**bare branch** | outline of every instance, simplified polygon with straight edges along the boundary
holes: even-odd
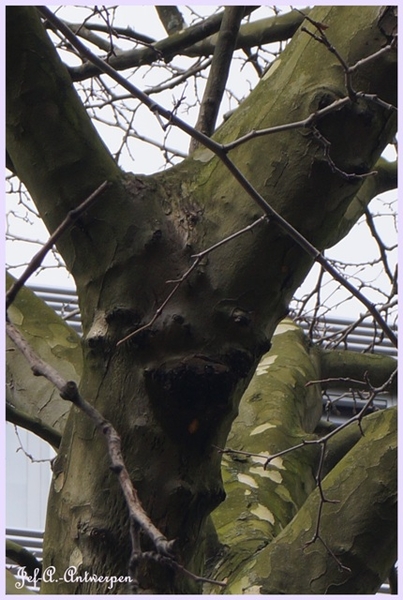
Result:
[[[108,182],[104,181],[97,189],[76,208],[70,211],[63,221],[50,237],[48,241],[44,244],[40,250],[32,259],[24,272],[8,291],[6,295],[6,309],[11,305],[20,289],[21,289],[28,279],[40,266],[46,255],[60,238],[65,231],[87,210],[92,206],[99,196],[108,186]]]
[[[132,40],[135,42],[150,46],[156,42],[155,38],[137,32],[130,27],[113,27],[113,34],[118,37]],[[104,33],[109,33],[110,29],[107,25],[103,24],[86,22],[85,29],[92,31],[98,31]],[[82,24],[72,23],[65,21],[67,26],[68,26],[74,31],[79,30],[83,26]],[[50,23],[45,23],[45,26],[52,27]],[[80,31],[76,33],[80,36]],[[138,66],[137,64],[132,66]]]
[[[116,57],[111,57],[108,64],[114,68],[121,70],[144,64],[150,64],[160,58],[166,61],[186,48],[205,38],[219,30],[224,12],[222,12],[206,19],[203,22],[188,28],[182,32],[177,33],[140,50],[134,49],[121,54]],[[103,71],[104,60],[99,59],[100,63],[96,63],[86,55],[90,61],[78,67],[71,67],[69,71],[73,81],[79,81],[97,75]],[[41,6],[39,9],[48,20],[52,22],[49,10],[43,11]],[[60,25],[53,20],[53,24],[60,29]]]
[[[81,397],[78,391],[77,384],[73,381],[67,381],[52,367],[41,359],[32,349],[20,332],[11,323],[7,322],[6,327],[7,334],[26,358],[35,376],[43,376],[51,382],[59,391],[62,398],[71,402],[83,411],[93,421],[97,428],[107,438],[108,449],[112,464],[110,469],[117,475],[129,509],[130,515],[147,534],[154,544],[157,551],[171,557],[173,541],[169,542],[161,532],[155,527],[142,507],[136,491],[133,486],[122,458],[120,438],[111,424],[94,407]]]
[[[310,129],[315,130],[315,126],[321,119],[330,114],[336,112],[345,106],[351,103],[350,98],[346,97],[336,100],[327,106],[311,114],[304,119],[260,130],[253,130],[241,137],[225,144],[223,148],[228,152],[241,145],[244,143],[259,137],[280,133],[296,129]],[[395,107],[387,103],[386,107],[392,111],[396,111]],[[321,143],[325,144],[326,140],[322,138],[323,142]]]
[[[388,262],[386,254],[387,249],[376,229],[373,217],[368,208],[365,208],[365,215],[367,224],[370,231],[378,247],[380,255],[385,272],[389,278],[392,286],[394,282],[394,276],[391,271]]]
[[[64,21],[69,28],[82,38],[94,45],[108,54],[110,54],[111,50],[111,46],[110,41],[105,40],[103,37],[97,35],[89,28],[84,25],[74,24]],[[114,52],[116,53],[120,51],[114,45]]]
[[[7,402],[6,405],[6,420],[31,432],[47,442],[55,448],[59,447],[61,439],[61,435],[57,430],[43,422],[40,419],[32,417],[27,413],[14,407]]]
[[[142,557],[146,558],[151,559],[162,564],[166,564],[175,570],[184,574],[193,580],[200,583],[208,583],[213,585],[217,585],[221,587],[226,587],[227,583],[219,581],[200,576],[198,576],[191,572],[181,565],[168,557],[157,554],[154,552],[144,552]]]
[[[17,564],[26,568],[26,571],[29,576],[34,577],[36,573],[37,578],[41,576],[42,570],[42,563],[36,558],[34,554],[28,551],[28,550],[12,540],[6,539],[6,556]]]
[[[175,55],[180,54],[192,57],[211,56],[214,51],[216,41],[214,34],[220,29],[223,11],[199,23],[163,40],[156,41],[129,28],[114,27],[113,31],[118,35],[144,44],[147,48],[141,49],[135,49],[120,53],[110,59],[110,64],[118,71],[146,64],[151,64],[158,58],[168,61]],[[283,15],[278,15],[242,25],[236,44],[236,48],[252,47],[290,39],[305,18],[295,10]],[[78,67],[71,67],[69,71],[73,81],[80,81],[96,75],[101,71],[89,63]],[[108,31],[104,25],[86,23],[86,28],[96,31]],[[256,7],[246,7],[250,13]],[[72,27],[78,27],[75,23]]]
[[[244,15],[244,8],[241,6],[230,6],[225,8],[223,18],[220,29],[206,86],[200,108],[199,116],[195,128],[210,137],[214,131],[219,109],[221,103],[231,64],[237,37],[241,21]],[[189,152],[192,153],[199,145],[197,141],[192,138],[190,145]]]
[[[157,13],[168,35],[171,35],[183,29],[185,24],[183,17],[177,6],[156,6]]]

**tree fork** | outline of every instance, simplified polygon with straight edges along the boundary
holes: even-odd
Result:
[[[33,8],[11,7],[8,12],[16,17],[9,24],[8,144],[10,157],[19,176],[25,181],[52,232],[66,213],[103,180],[114,182],[107,194],[58,246],[76,280],[84,324],[84,373],[79,392],[111,422],[122,437],[123,451],[132,480],[149,515],[169,539],[176,537],[178,554],[188,569],[200,572],[203,567],[202,541],[207,517],[224,498],[220,472],[220,457],[213,445],[224,446],[241,397],[262,354],[268,349],[274,328],[285,313],[291,296],[313,263],[275,224],[269,223],[225,245],[203,260],[167,306],[152,327],[117,348],[116,343],[131,331],[148,322],[168,293],[167,280],[175,280],[188,270],[193,255],[254,222],[261,213],[212,152],[200,149],[177,167],[153,177],[123,175],[89,123],[77,95],[71,90],[65,69],[47,39]],[[129,554],[128,520],[120,490],[109,471],[106,451],[91,422],[73,408],[56,461],[46,529],[45,564],[53,564],[61,574],[70,563],[88,572],[126,574]],[[334,171],[310,131],[289,133],[253,140],[231,151],[231,158],[264,197],[312,242],[323,248],[363,181],[359,178],[344,179]],[[300,32],[257,88],[216,135],[220,142],[231,141],[252,130],[304,118],[327,101],[346,94],[343,70],[339,62],[313,39]],[[320,130],[331,143],[332,161],[349,174],[371,169],[394,130],[396,120],[382,105],[359,103],[327,117]],[[380,49],[385,39],[378,26],[378,7],[317,8],[315,19],[328,25],[335,47],[353,63]],[[354,79],[358,89],[395,102],[393,57],[381,55],[375,64],[358,71]],[[200,589],[166,567],[143,563],[140,589],[155,593],[182,593]],[[103,593],[107,586],[94,582],[48,583],[42,587],[45,593]],[[29,161],[43,146],[46,159],[39,169]],[[51,66],[46,74],[41,66],[47,60]],[[51,128],[41,126],[50,118]],[[34,108],[27,111],[28,99]]]

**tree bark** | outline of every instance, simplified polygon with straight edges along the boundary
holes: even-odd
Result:
[[[274,459],[265,470],[265,458],[307,441],[312,442],[320,437],[311,434],[321,414],[321,385],[307,386],[309,382],[323,378],[321,352],[309,345],[302,332],[291,320],[285,318],[276,329],[271,350],[262,360],[241,402],[239,413],[228,438],[228,451],[223,456],[222,469],[227,499],[213,512],[209,549],[211,555],[208,576],[228,583],[222,593],[241,594],[290,594],[339,593],[336,588],[340,581],[337,563],[318,539],[314,545],[305,548],[305,544],[315,533],[319,507],[316,479],[319,467],[320,444],[308,445]],[[327,490],[329,472],[333,480],[334,495],[339,499],[337,506],[325,504],[320,521],[320,534],[327,545],[351,571],[344,570],[343,593],[373,593],[386,579],[390,567],[396,559],[396,416],[394,410],[371,414],[363,419],[362,432],[355,421],[326,442],[321,475],[323,489]],[[386,473],[379,474],[381,481],[371,482],[379,491],[370,493],[375,505],[368,501],[361,512],[363,488],[367,484],[365,474],[360,471],[368,453],[374,452],[372,469],[378,469],[378,443],[383,447]],[[388,380],[396,365],[394,359],[373,355],[360,355],[363,361],[352,361],[348,368],[358,376],[366,356],[369,380],[379,377],[379,365],[386,358],[383,383]],[[374,560],[374,546],[344,533],[352,522],[357,529],[367,527],[371,510],[375,519],[385,519],[385,524],[376,531],[379,550]],[[351,545],[340,556],[340,545],[344,535]],[[318,565],[321,561],[324,566],[320,581],[315,581]],[[362,570],[356,568],[358,556],[368,553],[368,558],[362,558]],[[209,584],[203,589],[210,593],[220,593],[218,588]],[[344,367],[353,353],[348,351],[339,367]],[[383,500],[384,517],[376,500],[378,493]],[[347,485],[345,473],[349,473],[348,492],[342,487]],[[343,533],[339,534],[340,520],[344,523]],[[350,461],[352,466],[347,468],[342,461]],[[335,521],[335,511],[342,516]],[[334,498],[325,491],[325,498]]]
[[[76,206],[105,179],[113,183],[93,208],[57,244],[77,284],[84,331],[84,369],[79,391],[120,431],[128,470],[150,517],[169,539],[176,539],[178,558],[190,571],[202,572],[204,561],[201,549],[210,514],[224,499],[219,456],[214,446],[224,447],[241,398],[262,355],[269,349],[272,333],[313,262],[277,225],[265,222],[221,247],[200,262],[152,325],[124,344],[116,345],[125,335],[149,322],[170,291],[172,284],[190,268],[193,255],[254,222],[262,214],[218,159],[202,148],[170,171],[149,177],[122,174],[94,129],[33,7],[9,7],[7,30],[7,148],[14,167],[29,189],[50,232],[54,230],[68,210]],[[130,554],[127,513],[118,484],[110,470],[104,442],[97,434],[93,424],[73,407],[55,464],[46,528],[44,559],[61,576],[69,564],[90,573],[125,575]],[[320,249],[326,247],[339,220],[363,183],[359,177],[345,178],[334,172],[312,132],[297,130],[255,139],[231,151],[231,158],[268,202]],[[336,57],[306,33],[299,32],[251,95],[217,133],[219,142],[230,141],[252,130],[301,119],[345,94],[344,73]],[[370,170],[396,129],[395,113],[381,105],[360,100],[323,119],[317,126],[331,143],[331,157],[338,168],[349,174]],[[387,41],[379,26],[379,7],[319,7],[310,17],[328,25],[331,42],[351,64],[381,49]],[[354,73],[355,89],[381,97],[387,104],[396,102],[395,53],[383,54]],[[184,593],[200,591],[200,586],[165,567],[146,562],[140,566],[140,591],[151,593]],[[43,593],[109,593],[105,582],[44,582]],[[267,582],[258,584],[265,594]],[[123,585],[113,593],[123,593]]]
[[[323,481],[322,487],[326,502],[321,515],[319,533],[321,538],[310,544],[316,533],[320,496],[318,488],[313,492],[294,518],[275,539],[271,544],[263,546],[240,565],[233,575],[234,581],[229,593],[282,594],[375,594],[386,579],[397,557],[397,503],[396,480],[397,475],[396,428],[396,409],[390,409],[376,415],[364,425],[364,434],[348,453]],[[327,551],[327,546],[334,555]]]
[[[58,393],[48,381],[42,378],[34,377],[24,357],[20,354],[11,340],[7,337],[7,377],[6,398],[8,414],[7,419],[15,423],[34,431],[53,445],[58,445],[70,410],[70,405],[59,397]],[[60,372],[67,380],[80,380],[82,371],[82,356],[80,338],[59,316],[30,290],[23,288],[8,311],[8,318],[18,329],[36,352],[45,361]],[[15,279],[7,274],[7,289],[11,286]]]

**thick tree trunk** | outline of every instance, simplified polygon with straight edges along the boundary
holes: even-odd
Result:
[[[113,183],[94,207],[58,244],[77,285],[84,329],[84,372],[79,391],[98,408],[122,435],[124,457],[133,481],[150,516],[167,537],[176,539],[179,560],[189,569],[201,573],[204,561],[201,550],[208,516],[224,499],[217,446],[224,446],[241,397],[261,356],[267,351],[275,327],[286,312],[290,298],[309,270],[312,260],[276,225],[265,222],[208,255],[185,281],[152,325],[119,347],[116,343],[131,331],[149,322],[168,294],[173,284],[193,264],[191,256],[254,222],[261,213],[219,160],[203,148],[172,170],[152,177],[125,175],[118,168],[94,131],[32,7],[11,7],[8,12],[8,74],[7,149],[18,174],[27,185],[49,230],[54,230],[69,209],[77,205],[105,179]],[[111,473],[104,443],[87,417],[73,408],[56,462],[46,528],[45,563],[54,566],[60,578],[69,564],[89,573],[126,575],[129,553],[127,512],[115,476]],[[346,179],[333,171],[312,132],[297,130],[255,139],[231,151],[231,157],[267,201],[316,245],[325,248],[339,220],[363,183],[359,178]],[[217,140],[228,141],[253,130],[301,119],[345,94],[344,73],[336,57],[306,34],[300,31],[251,96],[217,133]],[[331,142],[332,161],[348,174],[370,170],[395,130],[395,113],[380,105],[359,100],[320,122],[318,128]],[[379,7],[320,8],[309,16],[329,25],[329,38],[350,64],[379,50],[387,41],[379,26]],[[386,102],[396,102],[395,57],[388,53],[357,70],[353,78],[355,89],[380,96]],[[182,593],[199,591],[199,587],[163,566],[146,563],[140,568],[140,590],[152,593]],[[43,584],[44,593],[110,593],[107,583],[58,581]],[[125,589],[123,585],[112,590],[117,594]]]

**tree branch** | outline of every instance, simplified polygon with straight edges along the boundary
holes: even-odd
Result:
[[[357,352],[346,350],[325,350],[318,347],[318,353],[321,364],[321,376],[324,381],[330,378],[338,378],[342,376],[348,379],[351,378],[364,380],[365,373],[374,387],[382,385],[394,372],[397,365],[397,361],[391,357],[368,353],[364,354]],[[396,392],[397,380],[394,376],[390,388],[392,392]],[[351,382],[348,382],[344,385],[340,382],[341,387],[351,387]]]
[[[129,511],[131,527],[131,537],[133,545],[129,563],[129,573],[135,578],[138,553],[136,540],[137,536],[133,528],[133,524],[141,528],[153,544],[158,554],[169,559],[169,564],[172,568],[175,562],[173,553],[175,540],[168,540],[155,526],[143,508],[136,490],[133,485],[123,459],[121,448],[121,439],[113,425],[102,416],[100,412],[80,395],[77,385],[74,381],[67,381],[52,367],[44,361],[35,353],[22,335],[11,323],[7,322],[6,327],[7,334],[13,341],[29,363],[35,376],[42,376],[49,380],[59,391],[62,398],[71,402],[89,417],[95,425],[99,432],[105,436],[107,443],[108,451],[111,462],[111,471],[117,476]],[[179,565],[174,567],[184,572],[189,573]],[[192,574],[198,581],[203,580]],[[219,582],[215,582],[219,585],[225,585]]]
[[[20,566],[25,567],[27,575],[31,577],[34,577],[36,573],[36,578],[40,578],[42,571],[42,563],[30,552],[25,548],[19,544],[11,540],[6,539],[6,556]]]
[[[389,162],[381,156],[373,167],[376,172],[376,175],[365,179],[362,185],[346,210],[343,217],[339,222],[325,248],[330,248],[344,238],[365,212],[366,208],[373,199],[378,195],[397,188],[397,162]]]
[[[111,56],[107,64],[118,71],[145,64],[150,64],[158,59],[162,59],[167,62],[174,56],[179,53],[184,49],[212,34],[219,30],[224,13],[221,12],[206,19],[202,22],[170,36],[147,47],[140,50],[136,49],[128,51],[116,57]],[[89,77],[95,76],[104,71],[102,64],[105,62],[100,59],[100,65],[91,60],[78,67],[70,67],[69,72],[73,81],[81,81]],[[42,11],[42,7],[38,8],[46,18],[53,22],[48,12]],[[53,24],[60,28],[54,21]]]
[[[118,71],[152,63],[159,58],[167,62],[177,55],[181,54],[192,57],[211,56],[215,50],[216,39],[213,35],[219,30],[224,13],[222,12],[206,19],[202,22],[170,36],[166,39],[155,42],[149,38],[136,33],[129,29],[114,28],[119,35],[126,35],[144,43],[149,43],[148,47],[140,50],[134,49],[110,58],[109,63]],[[304,16],[294,10],[288,13],[242,25],[236,44],[236,48],[252,47],[289,39],[295,32],[304,20]],[[89,62],[77,67],[71,67],[69,71],[73,81],[80,81],[96,75],[102,71]],[[107,29],[103,26],[88,23],[85,27],[100,31]],[[250,13],[256,7],[247,7]]]
[[[41,248],[37,254],[33,257],[25,271],[21,276],[12,286],[8,291],[6,295],[6,308],[9,308],[18,293],[28,279],[40,266],[46,255],[57,242],[66,230],[73,225],[82,214],[92,206],[99,196],[109,185],[105,180],[97,189],[76,208],[70,211],[57,229],[53,233],[45,244]]]
[[[109,452],[112,463],[111,469],[118,477],[129,508],[131,517],[143,528],[153,542],[157,550],[168,556],[171,556],[173,542],[169,542],[154,526],[142,508],[136,492],[130,481],[129,475],[124,465],[121,453],[119,436],[111,424],[90,404],[80,396],[76,383],[72,381],[67,381],[52,367],[44,361],[35,353],[22,335],[11,323],[7,322],[6,327],[7,334],[24,356],[31,367],[34,376],[42,376],[49,380],[59,391],[62,398],[71,402],[77,406],[92,419],[98,429],[107,439]]]
[[[343,565],[351,569],[351,573],[341,571],[331,556],[327,559],[312,546],[302,551],[303,546],[311,536],[316,524],[315,518],[320,500],[318,491],[313,492],[295,518],[257,560],[266,566],[260,593],[272,594],[281,593],[295,594],[301,592],[317,594],[341,594],[351,592],[353,588],[355,593],[375,593],[384,581],[396,559],[396,409],[389,409],[376,414],[377,418],[366,421],[365,433],[323,481],[323,490],[328,498],[339,500],[338,504],[327,504],[321,519],[321,536],[331,541],[330,548]],[[297,561],[300,566],[292,581],[286,581],[282,563],[295,550],[293,565]],[[318,568],[327,572],[326,578],[316,578],[314,574]],[[375,468],[380,477],[368,478],[368,471]],[[384,511],[386,501],[389,507],[387,518]],[[365,531],[372,537],[373,543],[366,537]],[[325,567],[322,560],[328,560]],[[368,521],[372,525],[368,531]],[[357,569],[357,559],[361,566]]]
[[[213,134],[218,114],[230,69],[233,54],[241,21],[244,15],[244,8],[241,6],[231,6],[225,8],[223,18],[214,52],[210,70],[199,112],[199,116],[195,128],[210,137]],[[191,153],[200,145],[193,137],[190,144],[189,153]]]
[[[185,24],[183,17],[177,6],[164,6],[157,6],[155,7],[161,21],[168,35],[171,35],[183,29]]]
[[[305,18],[298,10],[291,10],[290,12],[250,22],[242,25],[240,28],[236,44],[236,49],[253,48],[268,44],[289,40],[299,28]],[[217,34],[215,34],[187,49],[184,53],[188,56],[208,56],[213,54],[217,38]],[[306,8],[304,12],[308,13],[310,9]]]
[[[40,419],[33,417],[27,413],[14,407],[7,402],[6,405],[6,420],[31,432],[50,444],[54,448],[58,448],[61,440],[61,435],[58,431],[42,421]]]

